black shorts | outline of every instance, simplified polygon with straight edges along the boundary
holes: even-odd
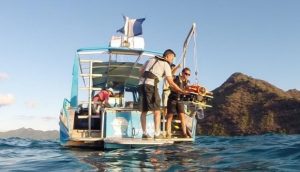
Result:
[[[184,109],[184,105],[182,101],[178,100],[176,100],[168,99],[167,108],[167,112],[170,113],[174,114],[179,113],[185,113]]]
[[[145,84],[141,85],[139,85],[139,110],[143,112],[148,111],[160,110],[160,101],[161,103],[160,97],[158,91],[158,89],[151,85]]]

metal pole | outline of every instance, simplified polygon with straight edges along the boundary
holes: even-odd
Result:
[[[92,81],[92,75],[93,63],[94,62],[90,61],[89,77],[89,97],[88,95],[89,99],[88,118],[88,136],[91,137],[91,124],[92,108],[92,84],[93,84]]]
[[[101,138],[104,138],[104,129],[105,119],[106,121],[105,117],[106,111],[102,109],[101,110]]]
[[[193,23],[192,27],[189,32],[188,35],[185,40],[183,46],[183,53],[181,59],[182,57],[183,63],[183,68],[185,67],[186,55],[187,51],[187,47],[190,41],[191,37],[195,32],[196,27],[196,23]]]

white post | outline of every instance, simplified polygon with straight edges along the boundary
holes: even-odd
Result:
[[[187,50],[187,47],[190,41],[191,37],[191,36],[195,34],[196,27],[196,23],[193,23],[192,27],[189,32],[188,35],[185,40],[183,47],[183,53],[181,59],[182,57],[183,63],[183,68],[185,67],[185,63]]]
[[[89,99],[88,114],[88,136],[91,137],[91,124],[92,108],[92,86],[93,88],[92,75],[93,63],[94,62],[90,61],[89,77],[89,97],[88,95]]]

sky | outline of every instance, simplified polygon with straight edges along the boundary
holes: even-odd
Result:
[[[190,0],[183,1],[179,0],[166,1],[156,0],[148,1],[126,0],[113,0],[107,1],[87,0],[1,0],[0,6],[0,131],[5,131],[22,127],[44,130],[59,130],[58,119],[64,98],[70,99],[73,58],[77,49],[84,47],[107,46],[111,37],[124,25],[123,15],[133,18],[146,18],[143,24],[143,36],[145,40],[145,49],[149,50],[160,51],[170,48],[174,50],[179,57],[182,53],[183,42],[193,22],[197,24],[196,50],[198,67],[188,52],[187,66],[199,72],[199,82],[210,90],[217,88],[235,72],[241,72],[254,78],[262,79],[283,90],[295,89],[300,90],[300,82],[299,78],[300,70],[300,1],[296,0]]]

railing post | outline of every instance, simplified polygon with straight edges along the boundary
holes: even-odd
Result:
[[[92,107],[92,85],[93,87],[92,83],[93,85],[92,78],[93,63],[94,62],[90,61],[89,78],[89,94],[88,98],[89,96],[88,112],[88,136],[91,137],[91,123]]]

